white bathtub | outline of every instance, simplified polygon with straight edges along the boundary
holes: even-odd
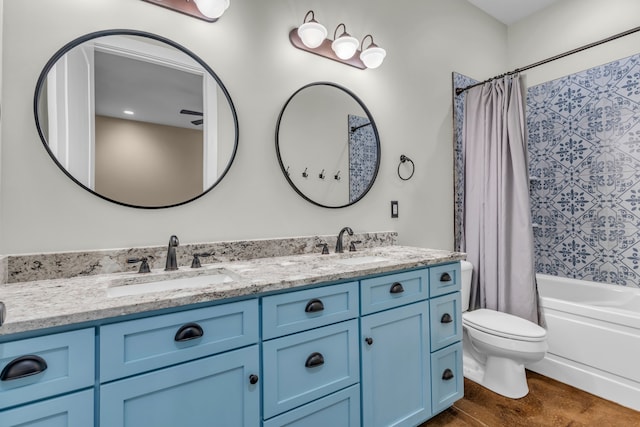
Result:
[[[539,362],[526,367],[531,370],[636,410],[640,410],[640,288],[631,288],[537,274],[541,306],[547,329],[549,349],[545,358]]]

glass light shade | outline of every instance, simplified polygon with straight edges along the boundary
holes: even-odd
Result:
[[[231,0],[193,0],[195,3],[199,11],[205,16],[212,19],[216,19],[220,17],[225,11],[229,6]]]
[[[298,34],[303,44],[309,48],[316,48],[321,45],[327,36],[327,31],[325,27],[321,24],[315,21],[311,21],[302,24],[298,29]]]
[[[351,58],[355,53],[359,45],[359,41],[355,38],[347,35],[336,38],[332,43],[332,48],[336,55],[341,59],[345,60]]]
[[[374,47],[370,47],[361,52],[360,58],[366,67],[371,69],[378,68],[382,63],[386,55],[386,51],[382,48],[376,46]]]

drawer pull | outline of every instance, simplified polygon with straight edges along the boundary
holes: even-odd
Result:
[[[47,364],[44,359],[36,355],[27,355],[15,359],[5,366],[5,367],[0,374],[0,381],[8,381],[23,378],[41,373],[47,369]]]
[[[319,312],[324,310],[324,306],[321,300],[317,299],[311,299],[307,304],[305,308],[305,312],[310,313]]]
[[[441,275],[440,280],[442,282],[448,282],[452,280],[451,276],[450,274],[445,272]]]
[[[310,368],[323,365],[324,363],[324,358],[322,354],[317,352],[313,352],[307,359],[305,363],[305,367]]]
[[[442,379],[447,381],[453,379],[454,377],[452,370],[447,368],[443,373],[442,378]]]
[[[187,323],[180,328],[176,333],[174,339],[177,342],[183,342],[188,341],[202,337],[204,334],[202,327],[196,323]]]
[[[404,292],[404,289],[401,283],[397,282],[393,284],[390,289],[390,293],[395,294],[401,293]]]
[[[259,379],[258,375],[252,374],[249,377],[249,381],[251,385],[254,385],[258,383]]]
[[[453,322],[453,318],[452,317],[449,313],[446,313],[442,315],[441,319],[441,323],[447,324]]]
[[[371,337],[367,337],[366,336],[365,341],[368,345],[372,345],[373,343],[373,339]]]

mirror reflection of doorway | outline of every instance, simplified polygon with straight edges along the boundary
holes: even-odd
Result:
[[[229,168],[237,147],[237,119],[228,94],[213,72],[195,56],[171,42],[146,33],[120,34],[108,34],[81,38],[66,46],[52,58],[40,77],[36,97],[36,122],[44,144],[55,161],[74,181],[90,191],[106,199],[130,206],[149,208],[175,206],[197,198],[215,186]]]

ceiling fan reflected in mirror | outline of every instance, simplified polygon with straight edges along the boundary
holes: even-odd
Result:
[[[179,114],[190,115],[198,116],[202,117],[204,113],[200,112],[194,111],[193,110],[181,109]],[[197,125],[202,125],[203,121],[203,119],[196,119],[198,120],[193,120],[190,122],[194,125],[199,126]]]

